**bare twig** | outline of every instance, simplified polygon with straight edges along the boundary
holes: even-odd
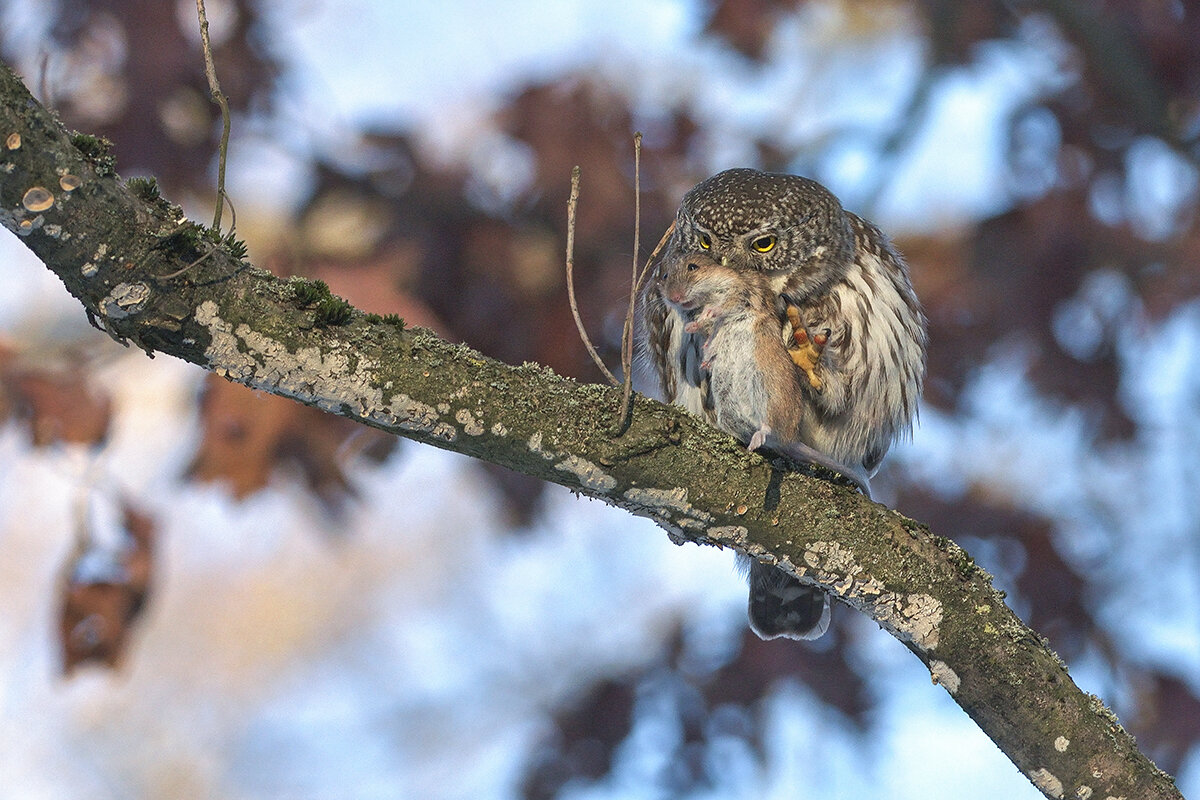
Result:
[[[674,230],[674,223],[667,229],[644,266],[639,270],[640,240],[640,166],[642,134],[638,131],[634,136],[634,212],[635,218],[631,281],[628,307],[622,331],[621,354],[623,380],[618,381],[603,363],[589,339],[581,318],[575,296],[573,274],[573,255],[576,205],[578,201],[580,171],[578,166],[572,170],[572,182],[568,205],[567,251],[566,266],[568,295],[571,309],[582,340],[596,365],[614,386],[622,386],[622,400],[612,429],[614,435],[619,435],[628,427],[631,412],[634,338],[634,323],[638,296],[651,265]]]
[[[181,268],[166,275],[156,276],[156,280],[170,280],[178,277],[182,275],[198,265],[213,255],[217,248],[213,245],[208,245],[208,249],[198,258]]]
[[[209,33],[209,28],[204,4],[204,0],[196,0],[200,27],[200,33],[205,63],[206,76],[214,102],[219,106],[222,118],[222,132],[218,153],[218,171],[216,200],[213,229],[220,230],[223,213],[223,204],[226,197],[225,186],[226,163],[231,123],[230,111],[228,101],[221,89],[217,77]]]
[[[48,51],[44,49],[39,54],[38,87],[39,98],[45,107],[52,109],[55,105],[51,96],[51,90],[49,80],[49,63],[50,55]]]
[[[635,132],[634,137],[634,212],[635,218],[631,281],[628,308],[622,332],[622,344],[621,353],[623,376],[623,386],[622,401],[614,427],[619,434],[627,427],[631,408],[633,362],[634,318],[639,287],[640,221],[640,164],[642,137],[641,132]]]
[[[579,194],[580,168],[576,166],[572,169],[571,188],[568,203],[568,218],[566,256],[566,276],[569,304],[582,342],[596,365],[613,386],[617,386],[621,384],[603,362],[588,336],[580,314],[575,295],[573,275],[574,257],[574,240],[576,212]]]
[[[640,293],[651,266],[675,230],[675,222],[673,220],[664,233],[645,263],[640,273],[637,277],[635,292]]]

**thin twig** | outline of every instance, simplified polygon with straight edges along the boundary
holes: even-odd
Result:
[[[623,386],[622,401],[614,428],[621,433],[628,425],[632,393],[634,318],[639,287],[640,221],[640,163],[642,140],[642,133],[636,132],[634,136],[634,183],[635,219],[631,282],[628,308],[622,332],[621,360],[623,373]]]
[[[181,268],[166,275],[156,276],[156,280],[170,280],[180,276],[197,266],[215,253],[219,246],[211,243],[207,245],[208,249],[198,258],[190,263]],[[231,214],[231,223],[230,236],[232,236],[236,230],[236,210],[231,198],[230,199],[223,189],[220,192],[228,202]],[[183,227],[183,223],[176,227],[176,232]]]
[[[878,163],[872,178],[864,182],[866,187],[861,194],[861,213],[874,217],[884,192],[897,173],[898,161],[920,130],[929,109],[937,76],[937,69],[931,65],[923,72],[898,119],[897,124],[882,143],[877,154]]]
[[[236,216],[236,209],[232,199],[223,187],[219,187],[219,195],[224,198],[225,201],[229,206],[231,217],[230,235],[235,234],[237,225]]]
[[[642,288],[651,266],[675,230],[675,221],[673,220],[664,233],[645,263],[640,273],[637,278],[635,291],[640,294]]]
[[[155,276],[157,280],[170,280],[182,275],[210,257],[216,252],[217,247],[210,244],[205,252],[200,257],[181,268],[169,274],[159,276]]]
[[[566,277],[569,303],[581,340],[594,362],[600,370],[615,387],[621,384],[603,362],[589,338],[581,318],[575,295],[573,275],[574,257],[574,241],[576,210],[579,194],[580,168],[576,166],[572,169],[571,188],[568,203],[568,212],[566,258]]]
[[[39,97],[44,107],[53,108],[54,104],[51,92],[48,75],[50,55],[48,51],[43,49],[40,53],[39,60],[39,70],[38,85]]]
[[[222,119],[222,132],[218,152],[219,156],[216,201],[213,229],[219,231],[223,215],[223,204],[226,197],[225,186],[226,163],[231,123],[230,111],[228,101],[220,87],[216,72],[209,34],[209,28],[204,4],[204,0],[196,0],[200,27],[200,33],[204,57],[206,75],[212,98],[220,108]]]

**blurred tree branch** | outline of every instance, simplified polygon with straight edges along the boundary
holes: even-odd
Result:
[[[1106,15],[1097,7],[1065,0],[1042,0],[1041,4],[1061,27],[1070,39],[1077,44],[1101,85],[1119,99],[1122,107],[1127,109],[1136,127],[1151,135],[1157,136],[1174,145],[1179,145],[1178,133],[1170,121],[1168,103],[1161,86],[1149,64],[1143,49],[1129,31]]]
[[[904,642],[962,707],[1047,797],[1181,798],[1170,777],[1155,768],[1097,697],[1081,693],[1044,640],[1020,622],[969,555],[946,538],[843,487],[783,469],[675,408],[636,396],[629,430],[616,438],[607,423],[622,400],[619,388],[578,384],[537,365],[510,366],[391,320],[357,312],[316,282],[279,279],[244,262],[237,244],[187,220],[145,180],[126,187],[95,137],[70,133],[32,97],[12,70],[0,65],[0,224],[16,235],[61,279],[95,323],[116,340],[180,358],[253,388],[284,396],[407,438],[473,456],[554,483],[657,521],[675,540],[729,546],[778,563],[824,586]],[[174,278],[181,265],[193,262],[194,268]]]

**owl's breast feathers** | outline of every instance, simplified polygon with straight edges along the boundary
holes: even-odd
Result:
[[[827,441],[822,444],[848,460],[861,461],[869,472],[874,470],[894,439],[909,434],[923,384],[926,340],[926,321],[912,288],[904,260],[875,226],[848,212],[855,244],[852,256],[840,271],[840,277],[826,293],[797,302],[803,319],[810,328],[828,328],[831,332],[825,354],[823,390],[813,398],[821,416]],[[785,287],[789,300],[796,301]]]

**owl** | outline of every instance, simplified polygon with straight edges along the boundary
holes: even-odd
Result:
[[[893,441],[910,432],[924,380],[927,326],[902,257],[875,225],[843,209],[837,198],[817,182],[798,176],[732,168],[704,180],[685,194],[654,280],[648,282],[641,300],[643,352],[658,379],[664,398],[720,426],[720,403],[793,405],[792,412],[805,423],[789,429],[799,441],[768,443],[769,448],[789,455],[810,451],[813,464],[834,465],[865,488],[867,478],[874,474]],[[670,274],[712,263],[757,288],[743,293],[773,316],[777,347],[793,357],[761,359],[775,373],[752,383],[772,388],[763,396],[727,397],[740,382],[717,374],[724,396],[713,395],[713,370],[732,370],[735,360],[756,349],[737,346],[731,337],[714,353],[715,341],[698,322],[705,310],[667,301],[663,291]],[[777,568],[742,557],[750,580],[749,615],[752,628],[760,637],[817,638],[827,629],[830,614],[828,596],[817,587],[801,583]],[[728,431],[750,445],[745,428]],[[803,344],[807,357],[796,356]]]

